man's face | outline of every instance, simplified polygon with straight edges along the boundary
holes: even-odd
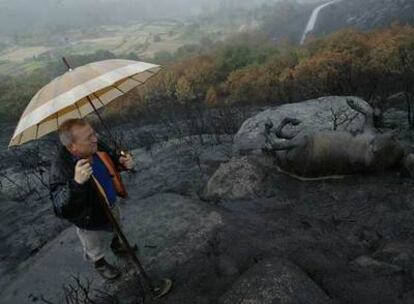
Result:
[[[72,129],[73,142],[68,146],[68,150],[74,155],[82,158],[86,158],[90,156],[95,153],[96,153],[97,149],[97,141],[98,143],[97,135],[94,129],[88,124],[82,126],[74,126]]]

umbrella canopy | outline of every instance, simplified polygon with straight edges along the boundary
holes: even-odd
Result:
[[[158,65],[137,61],[118,59],[110,59],[87,64],[69,71],[52,81],[37,92],[28,105],[22,115],[18,123],[11,140],[8,146],[19,145],[43,136],[58,129],[59,125],[66,120],[72,118],[82,118],[95,110],[100,108],[132,89],[142,84],[162,68]]]

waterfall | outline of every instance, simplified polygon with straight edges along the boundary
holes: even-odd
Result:
[[[340,0],[333,0],[331,1],[326,3],[319,6],[314,9],[308,22],[305,29],[301,39],[300,44],[301,45],[303,44],[306,38],[307,34],[313,30],[315,25],[320,11],[324,8],[336,2],[342,1]]]

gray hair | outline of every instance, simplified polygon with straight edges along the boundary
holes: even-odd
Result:
[[[59,126],[58,131],[60,142],[66,147],[73,143],[74,137],[73,139],[72,128],[75,126],[83,126],[88,125],[88,122],[83,119],[77,118],[73,118],[75,119],[70,119],[65,121]]]

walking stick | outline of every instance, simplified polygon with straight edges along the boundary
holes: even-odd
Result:
[[[151,280],[147,274],[135,253],[132,249],[126,237],[122,231],[119,224],[109,208],[109,203],[105,191],[95,177],[92,174],[93,182],[97,189],[102,195],[106,201],[99,200],[117,235],[121,240],[123,244],[127,250],[129,256],[138,270],[138,277],[143,279],[144,284],[143,285],[139,279],[139,283],[143,288],[145,292],[149,291],[152,298],[159,298],[167,294],[170,290],[172,286],[172,281],[166,278],[162,280],[159,286],[154,286]]]

